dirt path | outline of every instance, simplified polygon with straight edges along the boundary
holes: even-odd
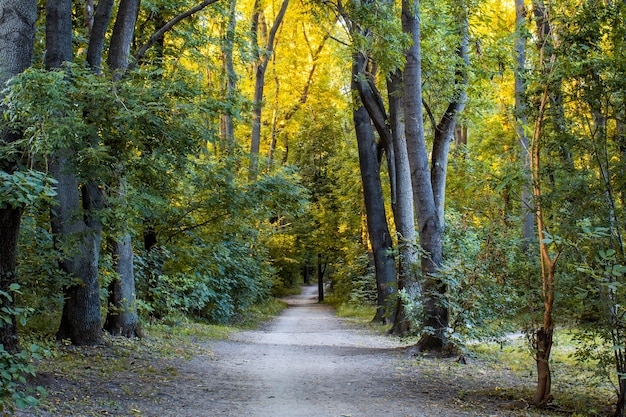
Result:
[[[506,417],[542,415],[527,409],[506,391],[517,382],[505,371],[484,369],[478,362],[460,366],[454,359],[432,359],[410,356],[397,339],[374,334],[334,315],[330,307],[316,303],[316,287],[305,287],[301,295],[286,299],[290,307],[260,330],[234,333],[228,340],[193,343],[187,348],[175,345],[171,357],[164,359],[143,349],[123,348],[124,340],[95,348],[66,348],[77,356],[72,370],[49,369],[39,376],[39,381],[50,393],[42,408],[23,410],[15,415],[21,417],[98,416],[183,417],[427,417],[470,416]]]
[[[454,387],[443,386],[444,399],[437,389],[437,381],[418,381],[421,376],[407,365],[407,357],[397,340],[372,334],[355,328],[333,314],[331,308],[316,303],[317,294],[315,287],[305,287],[301,295],[288,298],[289,308],[262,330],[237,333],[228,340],[211,344],[212,361],[200,356],[195,358],[185,366],[186,385],[172,398],[180,407],[176,409],[167,409],[163,406],[147,409],[143,403],[142,415],[189,417],[210,416],[291,417],[337,417],[344,416],[383,417],[460,416],[495,415],[467,412],[454,405],[457,401]]]

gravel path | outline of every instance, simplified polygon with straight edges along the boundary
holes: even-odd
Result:
[[[456,400],[451,387],[444,386],[445,398],[441,397],[436,384],[420,383],[418,372],[407,365],[407,356],[398,340],[360,330],[334,315],[331,308],[316,303],[316,287],[305,287],[302,294],[286,299],[290,307],[261,330],[236,333],[229,340],[211,343],[212,361],[200,356],[186,364],[187,389],[178,393],[179,409],[141,409],[146,415],[187,417],[212,416],[282,417],[400,417],[493,415],[468,413],[456,407],[454,411],[450,408]]]

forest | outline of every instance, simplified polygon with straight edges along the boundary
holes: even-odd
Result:
[[[372,321],[385,325],[394,337],[413,337],[417,350],[443,356],[464,353],[471,342],[504,342],[510,333],[524,333],[535,373],[533,407],[549,407],[552,400],[553,351],[559,334],[567,334],[575,348],[572,357],[596,379],[612,383],[614,416],[626,416],[626,150],[626,2],[607,0],[407,0],[395,1],[355,0],[4,0],[0,2],[0,71],[2,110],[0,142],[0,392],[1,410],[31,406],[39,400],[23,385],[47,343],[98,347],[106,335],[141,339],[153,323],[177,317],[213,324],[237,324],[257,305],[289,293],[304,282],[324,285],[332,305],[372,306]]]

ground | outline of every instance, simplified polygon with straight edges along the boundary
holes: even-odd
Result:
[[[467,364],[458,363],[457,358],[438,359],[415,355],[400,340],[372,332],[334,315],[330,307],[316,303],[316,287],[305,287],[301,295],[286,298],[290,307],[259,330],[236,332],[224,340],[192,343],[166,357],[155,358],[145,351],[125,350],[114,344],[81,351],[86,360],[76,364],[76,372],[50,370],[41,374],[38,381],[50,393],[41,408],[17,412],[16,416],[88,416],[203,417],[218,416],[275,417],[354,417],[535,416],[546,415],[529,408],[523,399],[507,395],[510,384],[518,383],[504,373],[489,372],[477,361],[470,358]],[[108,361],[117,370],[98,368],[97,363]],[[126,358],[121,366],[118,358],[121,354]]]

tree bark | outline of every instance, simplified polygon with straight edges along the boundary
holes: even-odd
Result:
[[[118,336],[125,336],[130,338],[138,336],[139,326],[139,320],[137,311],[132,242],[131,235],[127,232],[113,240],[113,251],[114,265],[118,278],[113,280],[109,288],[109,307],[104,327],[110,334]],[[139,6],[139,0],[122,0],[114,27],[107,61],[114,75],[114,79],[121,79],[128,67],[130,50],[133,39]],[[123,175],[124,167],[120,166],[118,174],[118,183],[116,188],[123,201],[127,198],[126,185],[126,180]],[[121,229],[129,230],[128,224],[124,224]]]
[[[87,56],[87,61],[90,67],[95,73],[99,73],[101,65],[106,33],[108,29],[112,13],[114,2],[114,0],[100,0],[96,7],[93,20],[93,25],[90,34]]]
[[[417,248],[413,199],[411,177],[404,125],[404,107],[402,87],[402,73],[398,70],[388,77],[387,85],[389,106],[389,122],[395,153],[395,202],[392,206],[394,210],[394,217],[397,234],[399,258],[398,265],[398,288],[403,289],[412,297],[418,297],[420,292],[417,274],[419,266],[419,256]],[[406,335],[409,330],[409,321],[406,316],[402,299],[398,297],[396,304],[396,311],[395,318],[391,332],[398,335]]]
[[[260,50],[258,44],[253,41],[253,47],[257,52],[255,67],[255,80],[253,104],[252,119],[252,127],[250,151],[250,161],[249,180],[255,180],[258,174],[259,164],[258,158],[260,149],[261,125],[265,80],[265,74],[269,60],[274,50],[276,35],[286,12],[290,0],[283,0],[281,8],[275,19],[271,28],[267,39],[267,43],[263,51]],[[252,31],[253,31],[253,40],[258,42],[260,10],[260,4],[256,0],[254,8]]]
[[[469,28],[468,13],[464,5],[459,10],[458,22],[460,30],[460,42],[457,48],[457,55],[461,62],[457,64],[456,79],[455,85],[459,90],[453,100],[448,106],[442,118],[436,127],[433,145],[431,175],[437,216],[441,224],[441,228],[445,229],[444,215],[448,158],[450,146],[453,140],[460,113],[464,110],[467,99],[467,94],[466,90],[469,80],[467,71],[469,66]]]
[[[50,160],[50,171],[57,181],[57,206],[51,216],[52,230],[57,247],[69,246],[73,248],[73,253],[64,253],[60,263],[61,269],[81,283],[68,286],[65,290],[65,302],[57,335],[57,339],[70,339],[75,345],[95,345],[101,342],[102,335],[98,275],[98,265],[100,249],[101,226],[93,211],[102,208],[102,196],[97,184],[89,182],[82,187],[82,199],[79,190],[78,180],[72,161],[75,153],[70,149],[61,149]],[[46,68],[50,70],[62,68],[63,63],[72,62],[72,0],[55,1],[48,0],[46,7]]]
[[[132,44],[139,7],[140,0],[121,0],[118,11],[112,34],[107,61],[110,68],[114,73],[114,78],[119,80],[128,68],[129,64],[130,49]]]
[[[224,80],[224,97],[229,102],[235,99],[237,75],[235,71],[233,59],[236,23],[236,0],[229,0],[229,10],[228,21],[226,29],[222,36],[221,43],[221,48],[224,71],[225,75]],[[235,145],[234,125],[232,115],[227,111],[220,115],[220,131],[222,150],[225,155],[231,155]]]
[[[113,258],[115,269],[120,278],[114,280],[110,283],[109,290],[109,307],[107,316],[104,327],[111,335],[132,338],[138,336],[139,330],[139,320],[137,312],[133,262],[133,250],[130,235],[126,234],[120,239],[114,242],[114,251]]]
[[[36,26],[35,28],[37,5],[37,1],[31,0],[6,0],[0,2],[0,84],[4,85],[8,79],[22,72],[32,64]],[[16,283],[17,253],[18,239],[23,208],[8,205],[0,209],[0,290],[8,294],[11,284]],[[8,313],[11,323],[2,322],[0,329],[0,342],[8,353],[16,353],[20,349],[16,324],[16,318],[13,314]],[[19,139],[20,135],[13,132],[3,131],[0,135],[0,146],[9,144]],[[18,167],[17,161],[9,160],[0,160],[0,169],[6,173],[13,174]],[[0,297],[0,308],[4,311],[11,311],[14,306],[14,298]]]
[[[395,260],[393,254],[393,244],[387,222],[380,176],[380,163],[378,157],[378,146],[375,139],[374,129],[368,112],[361,103],[354,103],[353,116],[358,145],[360,169],[362,181],[367,220],[367,226],[372,247],[377,281],[378,307],[376,316],[374,320],[384,322],[393,321],[395,312],[395,300],[397,289]],[[363,54],[355,53],[353,57],[352,74],[352,89],[358,92],[357,79],[363,71],[364,59]]]
[[[402,24],[404,32],[410,35],[413,41],[412,46],[407,49],[404,76],[405,121],[408,152],[413,189],[413,197],[416,211],[419,237],[423,253],[421,258],[422,294],[424,315],[422,324],[424,332],[417,346],[423,350],[442,350],[447,343],[448,311],[441,301],[446,290],[445,285],[435,274],[442,264],[443,236],[442,220],[438,216],[429,165],[428,156],[424,135],[422,100],[420,7],[419,0],[402,0]]]
[[[523,249],[527,253],[534,239],[534,215],[532,205],[532,188],[530,178],[530,157],[529,140],[527,132],[527,128],[528,122],[526,112],[527,110],[525,98],[526,38],[524,34],[524,30],[526,26],[526,19],[525,0],[516,0],[516,27],[515,50],[517,67],[515,73],[515,108],[516,130],[520,147],[520,151],[521,167],[523,171],[525,180],[522,186],[521,197],[522,231]]]

